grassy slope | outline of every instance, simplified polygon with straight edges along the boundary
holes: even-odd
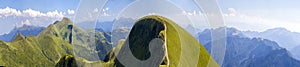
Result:
[[[159,16],[151,15],[153,16],[147,16],[141,19],[154,19],[164,23],[166,26],[167,50],[171,67],[183,66],[186,67],[191,67],[191,65],[199,64],[196,66],[198,67],[206,67],[209,61],[211,62],[209,66],[218,66],[218,65],[213,59],[202,45],[192,36],[186,31],[178,25],[170,20],[169,20],[166,18]],[[200,58],[197,60],[193,60],[197,58],[198,57]],[[182,62],[179,62],[179,60],[182,60]],[[198,54],[199,52],[200,56],[196,54]],[[196,62],[197,63],[192,63],[192,62]],[[180,52],[181,50],[181,54]]]
[[[202,45],[192,36],[186,31],[178,25],[170,20],[167,19],[160,16],[152,15],[151,16],[147,16],[142,18],[137,21],[137,23],[142,22],[150,22],[148,23],[143,24],[146,25],[150,25],[150,26],[150,27],[154,27],[156,26],[151,26],[153,24],[149,24],[151,22],[160,22],[164,24],[166,28],[165,37],[166,38],[165,42],[167,47],[168,65],[171,67],[176,67],[180,66],[187,67],[195,67],[195,66],[199,67],[214,66],[214,67],[219,66],[213,59]],[[147,58],[148,57],[143,55],[147,54],[147,52],[143,53],[138,52],[141,50],[137,50],[132,52],[135,57],[142,60],[143,58]],[[138,36],[140,35],[132,36],[130,37],[130,34],[136,34],[136,32],[130,32],[129,37],[129,38],[134,38],[138,39],[138,41],[146,42],[147,43],[148,42],[147,39],[143,38],[138,38],[142,36]],[[144,47],[148,45],[140,45],[139,47],[140,42],[139,44],[135,45],[135,47],[143,48]],[[137,29],[142,29],[141,33],[145,33],[144,29],[147,29],[140,26],[136,26],[137,27],[142,27]],[[153,32],[154,31],[148,33],[154,34]],[[139,49],[137,48],[130,48],[133,49]],[[132,30],[135,30],[134,28],[135,26],[134,26]],[[145,19],[149,21],[144,21]],[[149,35],[147,34],[142,34],[145,35]],[[144,51],[142,48],[141,51]],[[162,65],[160,66],[164,66],[166,65]],[[157,28],[152,28],[155,29]],[[153,38],[148,38],[151,39]]]
[[[26,38],[20,34],[17,35],[13,42],[1,42],[1,44],[0,49],[1,47],[0,53],[1,51],[0,58],[0,65],[16,67],[19,66],[50,66],[50,67],[54,66],[58,59],[61,57],[66,54],[71,54],[72,52],[72,45],[67,41],[65,41],[63,37],[59,36],[53,36],[53,34],[57,34],[59,32],[67,32],[59,30],[55,24],[50,24],[47,29],[43,30],[38,36],[27,36]],[[1,61],[6,61],[4,62]]]
[[[71,48],[72,48],[71,44],[60,39],[61,38],[53,37],[37,37],[29,36],[25,38],[21,35],[19,34],[14,41],[10,43],[6,43],[2,42],[2,45],[6,45],[8,47],[2,47],[1,45],[1,52],[0,57],[1,55],[1,61],[5,61],[6,62],[1,62],[0,65],[16,67],[14,66],[54,66],[58,59],[63,55],[67,54],[67,52],[71,53],[72,52]]]
[[[160,16],[150,15],[152,16],[147,16],[142,18],[137,21],[137,23],[141,20],[148,19],[152,22],[153,20],[158,21],[164,24],[166,29],[166,32],[164,33],[166,40],[164,40],[166,44],[167,48],[167,53],[169,65],[171,67],[176,67],[180,66],[187,67],[207,67],[205,66],[217,67],[219,66],[213,59],[202,45],[192,36],[182,28],[170,20],[167,19]],[[100,61],[96,62],[90,62],[83,59],[76,59],[82,62],[84,66],[90,66],[103,64],[100,66],[109,67],[119,66],[116,57],[113,52],[115,51],[117,54],[121,49],[122,51],[122,45],[124,44],[125,40],[121,40],[118,44],[109,54],[109,58],[107,62]],[[149,57],[142,54],[147,54],[147,52],[143,53],[140,53],[139,50],[135,50],[137,51],[133,51],[133,53],[137,53],[135,57],[140,57],[137,59],[144,59]],[[139,41],[145,42],[147,39],[139,39],[140,36],[134,36],[134,35],[129,38],[135,38]],[[144,45],[134,45],[135,47],[139,47],[143,48],[146,46]],[[160,65],[160,67],[167,67],[167,65]],[[143,28],[137,28],[137,30],[140,29],[145,29]],[[148,35],[149,34],[142,34],[144,35]],[[138,49],[136,48],[130,48],[133,49]],[[152,27],[156,27],[154,26],[149,26]],[[146,49],[140,50],[143,51]],[[142,31],[138,31],[138,32],[142,32]],[[147,32],[147,31],[143,31],[143,32]],[[151,32],[148,31],[150,34]],[[158,33],[157,31],[155,34]],[[150,25],[152,25],[151,22]],[[136,33],[138,33],[137,32],[133,32]],[[117,65],[114,64],[117,63]],[[146,25],[148,24],[147,22]],[[141,26],[136,26],[139,27]]]
[[[71,32],[63,27],[70,24],[68,23],[60,25],[50,25],[46,30],[48,31],[44,31],[37,37],[30,36],[25,38],[20,35],[17,36],[16,40],[11,43],[0,42],[0,53],[1,51],[0,58],[0,65],[21,66],[54,66],[54,64],[58,62],[57,60],[64,55],[69,53],[73,53],[71,52],[72,46],[68,43],[70,42],[69,38]],[[186,66],[191,67],[189,66],[194,65],[198,64],[197,67],[202,67],[207,66],[208,62],[208,61],[212,61],[212,66],[218,66],[218,64],[212,59],[210,59],[210,56],[203,46],[194,38],[192,36],[179,26],[173,22],[165,18],[158,16],[153,16],[148,16],[141,19],[153,19],[157,21],[161,22],[166,26],[167,30],[165,34],[166,34],[166,39],[167,49],[170,65],[172,67],[182,66]],[[120,45],[123,43],[119,43],[119,48],[116,48],[110,51],[110,58],[107,62],[101,61],[93,62],[80,58],[76,58],[79,62],[82,66],[90,66],[99,65],[101,64],[106,67],[110,67],[115,66],[114,63],[115,56],[111,53],[115,51],[117,51],[121,49]],[[76,44],[86,44],[85,41],[80,41],[86,38],[77,38],[75,37],[76,40],[72,42],[80,42]],[[78,35],[83,34],[85,33],[73,33],[73,35]],[[63,20],[62,22],[66,22],[70,20],[68,18],[67,20]],[[200,56],[196,54],[201,52]],[[198,60],[193,59],[198,58]],[[78,45],[81,46],[85,46],[83,45]],[[80,31],[80,29],[76,31]],[[178,60],[182,60],[181,62]],[[194,62],[196,61],[200,61],[198,62]],[[63,31],[64,33],[61,32]],[[181,51],[183,52],[178,52]],[[180,56],[183,55],[185,56]]]
[[[75,53],[75,55],[86,59],[83,60],[89,60],[93,59],[98,60],[98,56],[105,57],[107,51],[108,52],[111,48],[111,43],[105,40],[105,36],[103,35],[107,35],[106,33],[102,32],[98,32],[94,30],[83,30],[75,25],[72,24],[74,24],[71,20],[67,18],[63,18],[63,20],[59,21],[57,21],[53,24],[51,24],[45,29],[37,36],[29,36],[25,38],[25,37],[20,34],[17,35],[13,42],[0,42],[0,53],[1,51],[0,58],[0,66],[14,66],[12,67],[19,66],[48,66],[52,67],[53,66],[58,62],[59,58],[64,58],[65,54],[69,54],[71,55]],[[76,45],[76,48],[72,47]],[[73,48],[77,50],[73,51]],[[100,50],[95,50],[95,49],[99,49]]]

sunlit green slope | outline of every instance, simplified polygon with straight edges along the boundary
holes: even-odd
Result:
[[[170,20],[161,16],[151,15],[152,16],[147,16],[142,18],[137,21],[131,30],[129,35],[127,39],[125,40],[129,42],[129,46],[132,53],[137,59],[142,60],[147,60],[151,55],[149,51],[149,43],[152,39],[157,38],[161,38],[164,42],[164,46],[162,46],[166,52],[165,57],[160,59],[165,59],[161,62],[161,66],[165,66],[176,67],[180,66],[181,67],[195,67],[195,66],[199,67],[214,66],[214,67],[219,66],[213,59],[203,46],[192,36],[186,31],[178,25]],[[116,65],[119,66],[123,66],[123,65],[117,58],[116,63]],[[119,56],[126,47],[122,47],[119,52]]]
[[[43,37],[39,37],[29,36],[25,38],[20,34],[18,34],[13,42],[8,43],[2,42],[1,41],[0,53],[1,51],[0,58],[0,65],[7,66],[17,67],[22,66],[54,66],[58,59],[63,56],[63,55],[72,53],[72,45],[67,42],[62,40],[61,38],[48,36]]]
[[[100,60],[105,57],[106,53],[108,53],[111,48],[111,46],[109,42],[104,39],[106,39],[104,35],[108,35],[105,33],[92,30],[83,30],[75,25],[72,24],[74,24],[71,20],[67,18],[63,18],[61,21],[57,21],[53,24],[51,24],[45,29],[37,36],[29,36],[25,37],[20,34],[17,35],[15,39],[11,42],[6,42],[0,41],[0,66],[7,66],[12,67],[27,66],[31,67],[32,66],[40,66],[44,67],[46,66],[53,67],[59,60],[61,58],[67,54],[72,55],[76,54],[76,56],[78,56],[87,59],[85,60],[89,60],[93,59],[96,60]],[[73,52],[74,47],[72,46],[76,46],[76,51],[75,49]],[[88,39],[92,39],[92,41],[88,41]],[[92,46],[88,46],[92,44],[94,45]],[[92,55],[94,56],[90,57],[88,57]]]
[[[165,54],[162,55],[165,57],[157,58],[154,59],[159,59],[161,60],[157,66],[164,67],[208,67],[206,66],[213,67],[217,67],[219,66],[209,54],[203,46],[192,36],[182,28],[172,21],[162,17],[161,16],[151,15],[152,16],[147,16],[142,18],[137,21],[131,30],[126,40],[121,40],[119,41],[117,46],[112,49],[105,58],[105,60],[103,61],[88,61],[84,59],[80,58],[76,58],[76,60],[80,63],[76,63],[82,66],[94,66],[115,67],[121,67],[125,66],[123,64],[117,56],[123,57],[125,56],[121,54],[129,54],[125,52],[124,53],[126,46],[125,48],[126,43],[129,43],[129,47],[131,52],[134,57],[140,60],[146,60],[153,56],[149,50],[149,44],[152,39],[158,38],[165,43],[163,44],[165,45],[161,45],[161,48],[163,48]],[[125,59],[125,61],[126,61],[130,60],[132,59]]]
[[[181,66],[186,67],[198,67],[215,66],[219,65],[213,60],[209,54],[201,44],[192,36],[182,28],[175,23],[167,19],[160,16],[152,15],[141,18],[137,21],[126,40],[121,40],[115,48],[111,49],[111,43],[107,42],[107,41],[104,35],[108,35],[102,32],[98,32],[93,30],[86,31],[81,29],[75,25],[73,23],[70,19],[64,17],[62,21],[58,21],[50,25],[37,36],[31,36],[25,37],[20,34],[17,35],[13,42],[6,42],[0,41],[0,66],[10,66],[14,67],[25,66],[41,66],[45,67],[50,66],[50,67],[57,66],[74,66],[74,64],[81,66],[101,66],[108,67],[123,66],[123,65],[116,56],[120,55],[124,50],[124,44],[129,42],[130,50],[135,57],[140,60],[146,60],[152,56],[149,50],[149,45],[150,41],[156,38],[160,39],[164,44],[160,47],[165,50],[162,58],[154,58],[162,61],[156,66],[164,66],[177,67]],[[77,63],[74,62],[74,59],[77,60]],[[76,56],[72,55],[76,53]]]

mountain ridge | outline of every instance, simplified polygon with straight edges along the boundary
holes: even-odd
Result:
[[[32,26],[28,25],[24,25],[20,27],[16,27],[10,31],[10,32],[6,34],[0,35],[0,40],[2,40],[6,42],[10,42],[14,40],[15,36],[19,33],[20,33],[26,37],[29,36],[37,36],[41,31],[45,29],[45,27]]]
[[[73,55],[75,51],[76,52],[80,51],[84,52],[87,49],[95,50],[97,52],[92,54],[96,55],[101,55],[106,52],[95,48],[91,49],[90,47],[85,46],[81,48],[74,48],[74,45],[81,46],[85,45],[84,44],[90,43],[86,41],[74,44],[73,44],[72,40],[74,40],[78,41],[78,40],[71,38],[74,36],[71,34],[75,34],[75,35],[87,33],[88,32],[82,31],[79,27],[75,26],[77,25],[73,26],[73,21],[65,17],[61,21],[57,21],[50,25],[42,31],[36,36],[30,36],[25,37],[20,33],[18,33],[12,42],[8,42],[0,41],[0,53],[1,51],[0,58],[0,65],[9,66],[54,66],[57,62],[58,64],[58,59],[66,55],[66,54]],[[105,41],[102,43],[97,40],[102,40],[106,38],[104,38],[103,34],[97,33],[91,33],[89,34],[97,35],[97,38],[93,38],[93,39],[97,39],[96,43],[98,44],[94,46],[99,46],[104,45],[104,43],[108,46],[112,46],[110,44]],[[85,38],[83,37],[75,36],[75,38],[80,39]],[[75,54],[77,54],[76,57],[81,57],[80,54],[76,53]],[[84,35],[87,36],[93,37],[95,36],[88,35]],[[93,53],[87,53],[89,54],[85,54],[85,55],[89,55]],[[73,49],[77,49],[78,50],[73,50]],[[96,32],[98,31],[94,31],[92,32]],[[80,44],[82,45],[77,45]],[[100,59],[95,59],[98,60]]]
[[[234,35],[235,32],[232,31],[238,31],[240,30],[227,28],[227,36],[229,37],[226,37],[227,41],[225,57],[224,58],[224,62],[222,66],[223,67],[245,67],[250,66],[250,67],[254,65],[256,67],[263,67],[268,66],[266,67],[273,66],[277,67],[286,66],[290,66],[295,67],[299,66],[300,62],[299,61],[294,59],[290,53],[286,49],[279,46],[279,44],[274,41],[271,40],[258,37],[250,38],[244,35],[242,31],[240,31],[240,35]],[[200,32],[198,39],[201,43],[205,42],[204,44],[205,48],[207,48],[210,53],[211,49],[211,39],[210,30],[219,30],[217,29],[207,29],[206,31]],[[283,57],[282,54],[285,54]],[[281,62],[281,61],[285,61],[286,62]],[[214,33],[219,33],[217,32],[216,32]],[[273,58],[268,58],[271,57]],[[262,63],[264,64],[259,64]],[[277,64],[272,64],[275,63]]]
[[[139,34],[146,33],[142,35],[151,35],[142,29],[147,29],[147,31],[150,27],[150,30],[155,31],[160,30],[161,33],[163,31],[159,29],[156,29],[160,27],[159,25],[156,25],[153,23],[157,22],[164,25],[165,29],[166,29],[164,33],[158,35],[159,32],[154,33],[150,33],[153,35],[157,34],[158,37],[156,38],[165,38],[167,39],[162,39],[166,44],[165,51],[168,53],[165,55],[165,59],[167,59],[167,61],[161,61],[166,63],[166,65],[161,65],[164,66],[172,66],[170,67],[177,66],[188,66],[186,67],[193,66],[201,67],[204,66],[218,66],[218,65],[211,57],[202,45],[190,34],[178,25],[172,21],[168,19],[161,16],[153,15],[149,15],[151,16],[146,16],[138,20],[137,20],[125,42],[124,41],[123,46],[118,53],[118,55],[122,56],[122,54],[127,54],[123,52],[120,51],[124,51],[126,48],[126,43],[131,43],[130,38],[131,38],[135,39],[137,35],[132,35],[135,34]],[[136,41],[132,41],[133,44],[131,44],[133,47],[134,43],[143,42],[148,39],[141,39],[143,40]],[[142,54],[137,56],[142,57],[148,58],[146,57],[148,56],[142,56],[146,54],[144,54],[136,52],[133,51],[133,54]],[[117,66],[124,66],[120,64],[117,57]],[[141,44],[139,47],[146,47],[147,44]],[[202,53],[199,55],[197,55],[199,51],[200,52]],[[140,48],[130,48],[133,49],[138,49]],[[184,55],[182,56],[180,58],[180,55]],[[137,44],[136,47],[137,47],[139,46]],[[182,51],[183,52],[178,52],[178,51]],[[136,32],[138,31],[139,33]],[[163,35],[165,36],[160,36]],[[184,39],[179,39],[182,38]],[[194,59],[197,58],[199,59]],[[197,62],[200,61],[202,62]],[[208,62],[210,61],[211,63]]]

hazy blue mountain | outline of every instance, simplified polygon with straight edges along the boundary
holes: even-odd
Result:
[[[120,29],[125,27],[126,28],[131,28],[135,21],[135,19],[129,18],[125,18],[121,17],[123,18],[119,18],[112,21],[98,22],[96,26],[97,26],[96,29],[100,29],[98,28],[105,30],[103,31],[107,31],[112,32],[113,30],[111,29]]]
[[[222,67],[298,67],[300,66],[300,62],[292,57],[292,56],[286,49],[281,47],[274,41],[268,40],[269,39],[257,38],[249,38],[242,33],[238,30],[234,28],[227,28],[227,42],[224,60]],[[207,29],[199,33],[199,37],[198,38],[201,43],[204,44],[205,48],[210,52],[211,52],[211,39],[210,34],[211,30],[219,30],[219,28],[217,29]]]
[[[96,29],[102,32],[105,32],[103,31],[107,32],[111,31],[113,25],[113,21],[105,21],[101,22],[97,21],[98,22],[92,21],[88,21],[79,23],[75,24],[77,25],[83,29],[87,30],[88,29]]]
[[[284,28],[276,28],[272,29],[269,29],[265,31],[261,32],[249,31],[245,31],[244,34],[249,37],[251,38],[256,37],[260,37],[262,38],[271,40],[277,42],[279,45],[280,46],[287,49],[287,50],[291,50],[295,47],[299,45],[300,45],[300,33],[296,32],[292,32]]]
[[[296,32],[292,32],[284,28],[275,28],[273,29],[269,29],[265,31],[261,32],[249,31],[245,31],[244,34],[248,37],[252,38],[254,37],[258,37],[271,40],[277,42],[279,45],[280,46],[287,49],[289,51],[290,51],[294,58],[298,59],[299,61],[300,59],[300,55],[299,51],[300,47],[299,48],[300,44],[300,33]]]
[[[25,37],[30,35],[33,36],[37,36],[41,31],[45,29],[45,27],[32,26],[28,25],[24,25],[21,27],[16,27],[8,33],[6,34],[0,35],[0,40],[6,41],[7,42],[11,42],[15,37],[18,33],[21,33],[24,37],[25,35]]]
[[[185,27],[184,28],[184,29],[195,37],[196,37],[198,32],[196,28],[192,25],[188,24],[190,25],[188,25]]]
[[[131,18],[126,18],[120,17],[122,18],[118,18],[113,21],[114,22],[114,26],[111,26],[115,28],[113,29],[118,29],[126,27],[126,28],[130,28],[131,30],[131,28],[135,22],[135,19]]]
[[[210,43],[211,37],[211,33],[212,29],[205,29],[205,30],[199,33],[198,32],[198,36],[197,39],[204,45],[208,43],[209,41]],[[234,28],[226,28],[226,31],[227,37],[234,37],[232,36],[237,37],[247,37],[245,35],[241,33],[242,32]],[[213,29],[217,32],[216,33],[221,33],[219,32],[218,31],[222,28],[217,28],[219,29]]]
[[[114,47],[118,45],[116,44],[120,41],[119,40],[123,39],[127,39],[126,38],[130,31],[130,29],[128,28],[123,27],[123,28],[116,29],[115,28],[111,34],[112,35],[112,39],[111,39]]]
[[[300,50],[300,45],[298,46],[297,46],[290,51],[295,59],[296,59],[300,60],[300,52],[299,54]]]
[[[124,27],[128,28],[132,27],[133,23],[134,25],[135,19],[130,18],[126,18],[120,17],[122,18],[115,19],[112,21],[87,21],[79,23],[76,23],[76,25],[77,25],[83,29],[95,29],[101,32],[110,32],[114,31],[111,29],[119,29]]]
[[[96,29],[103,29],[103,31],[107,31],[111,32],[112,28],[114,22],[110,21],[107,21],[103,22],[98,22],[96,26],[97,26]]]

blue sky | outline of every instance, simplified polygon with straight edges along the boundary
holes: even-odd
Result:
[[[46,26],[52,23],[56,20],[60,20],[62,17],[67,16],[73,16],[74,13],[77,8],[78,4],[79,4],[79,0],[0,0],[0,24],[1,25],[0,30],[0,34],[8,33],[8,32],[14,28],[14,27],[23,25],[24,24],[39,26]]]
[[[300,9],[299,0],[292,0],[288,1],[284,0],[217,0],[222,12],[227,26],[235,27],[241,30],[263,31],[267,29],[278,27],[282,27],[286,28],[291,31],[300,32],[300,20],[298,19],[300,16]],[[0,35],[8,32],[14,28],[25,24],[39,26],[46,26],[53,22],[57,20],[61,20],[62,17],[68,17],[72,18],[75,15],[80,2],[80,0],[0,0],[0,26],[1,24],[0,31]],[[111,21],[117,17],[120,11],[135,0],[108,0],[107,4],[104,5],[104,9],[96,9],[97,12],[101,10],[99,21]],[[170,0],[170,2],[183,9],[184,15],[188,16],[192,22],[204,22],[199,24],[199,26],[207,27],[208,25],[203,18],[203,15],[201,15],[201,10],[197,8],[197,7],[193,1],[183,0]],[[200,19],[196,17],[201,17]],[[86,20],[84,21],[90,21]],[[91,21],[95,20],[90,20]]]
[[[300,22],[300,20],[298,19],[300,16],[300,1],[298,0],[288,0],[290,1],[284,0],[218,0],[218,2],[224,14],[232,14],[236,16],[225,16],[226,24],[228,24],[230,26],[236,27],[243,30],[248,30],[263,31],[270,28],[281,27],[287,28],[289,30],[296,32],[300,32],[300,26],[299,28]]]
[[[80,1],[81,0],[0,0],[0,8],[10,7],[15,9],[22,10],[29,9],[29,8],[34,10],[38,10],[42,12],[46,12],[55,10],[62,11],[67,11],[65,10],[70,9],[75,10],[77,7]]]

